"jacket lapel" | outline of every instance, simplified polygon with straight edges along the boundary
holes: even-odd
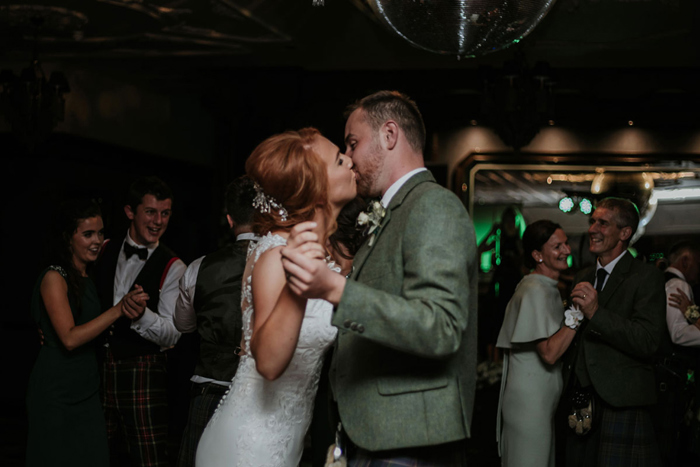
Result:
[[[629,270],[634,259],[628,251],[620,260],[613,270],[598,298],[599,306],[604,307],[613,295],[615,291],[626,278]]]
[[[353,267],[352,279],[356,279],[363,266],[377,244],[379,236],[386,230],[391,218],[392,211],[398,208],[403,202],[409,193],[417,186],[422,183],[431,181],[436,182],[429,170],[425,170],[418,173],[407,180],[391,200],[379,228],[373,233],[374,239],[371,246],[368,238],[355,256]]]

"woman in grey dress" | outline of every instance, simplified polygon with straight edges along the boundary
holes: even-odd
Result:
[[[564,308],[557,286],[560,273],[568,268],[567,259],[571,252],[566,235],[559,225],[547,220],[540,220],[528,226],[522,238],[525,263],[533,271],[522,279],[507,307],[504,321],[497,340],[497,347],[504,349],[504,364],[500,398],[499,402],[497,435],[503,467],[524,466],[542,467],[546,466],[555,467],[553,416],[563,388],[560,358],[575,337],[575,330],[563,324]]]

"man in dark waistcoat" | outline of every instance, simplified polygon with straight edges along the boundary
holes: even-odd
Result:
[[[690,431],[684,422],[684,417],[689,408],[695,389],[691,376],[697,373],[697,362],[700,346],[700,321],[690,324],[683,313],[671,299],[671,295],[682,291],[693,303],[694,299],[691,284],[697,282],[700,271],[700,247],[693,242],[685,241],[678,243],[671,248],[668,257],[670,265],[665,272],[667,305],[666,310],[666,322],[668,332],[664,333],[656,365],[657,385],[659,402],[653,413],[661,450],[663,465],[667,466],[686,465],[681,463],[687,460]]]
[[[565,359],[564,380],[597,398],[593,416],[594,425],[589,434],[578,436],[570,430],[567,440],[566,466],[655,466],[659,464],[659,456],[649,410],[656,401],[655,381],[652,362],[664,329],[665,303],[663,274],[652,265],[635,259],[627,250],[639,223],[639,215],[636,206],[628,200],[619,198],[607,198],[599,202],[591,217],[589,230],[590,250],[597,258],[596,264],[580,271],[575,277],[571,295],[573,303],[579,307],[585,318]]]
[[[168,225],[172,211],[172,193],[167,185],[156,177],[142,177],[130,186],[125,213],[131,222],[125,237],[106,242],[96,269],[96,280],[103,308],[112,307],[133,287],[141,287],[149,296],[144,313],[136,320],[121,318],[108,330],[106,348],[103,363],[102,399],[107,426],[113,465],[120,465],[119,455],[128,456],[128,466],[167,466],[168,414],[166,355],[163,351],[174,346],[181,335],[171,321],[178,293],[178,283],[187,266],[159,241]]]
[[[241,296],[241,285],[249,244],[258,238],[252,233],[251,220],[255,193],[252,181],[245,176],[235,180],[227,187],[226,198],[227,219],[236,240],[217,251],[194,261],[190,264],[180,282],[180,291],[173,318],[176,328],[183,333],[197,332],[200,337],[200,351],[192,381],[192,392],[188,419],[178,457],[177,467],[194,467],[196,449],[203,431],[236,372],[239,359],[237,351],[242,335]]]

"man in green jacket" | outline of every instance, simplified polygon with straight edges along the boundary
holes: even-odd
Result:
[[[291,289],[305,298],[324,298],[336,307],[331,323],[340,329],[330,374],[333,394],[344,430],[350,441],[350,465],[396,465],[402,462],[419,462],[399,465],[442,466],[466,465],[464,438],[469,437],[475,387],[477,292],[478,279],[475,234],[471,220],[459,198],[438,184],[424,166],[425,129],[421,115],[414,102],[398,92],[382,91],[366,97],[350,108],[345,131],[346,155],[352,158],[360,196],[382,198],[370,203],[370,212],[361,219],[369,238],[357,254],[349,280],[332,272],[319,261],[310,259],[291,247],[282,250]]]

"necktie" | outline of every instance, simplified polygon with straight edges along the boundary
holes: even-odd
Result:
[[[596,291],[600,294],[603,289],[603,285],[604,285],[607,274],[608,274],[606,270],[602,268],[601,268],[597,270],[597,272]]]
[[[132,255],[136,255],[142,261],[146,260],[148,256],[148,252],[147,248],[138,248],[133,246],[128,243],[124,243],[124,252],[127,259],[129,259]]]

